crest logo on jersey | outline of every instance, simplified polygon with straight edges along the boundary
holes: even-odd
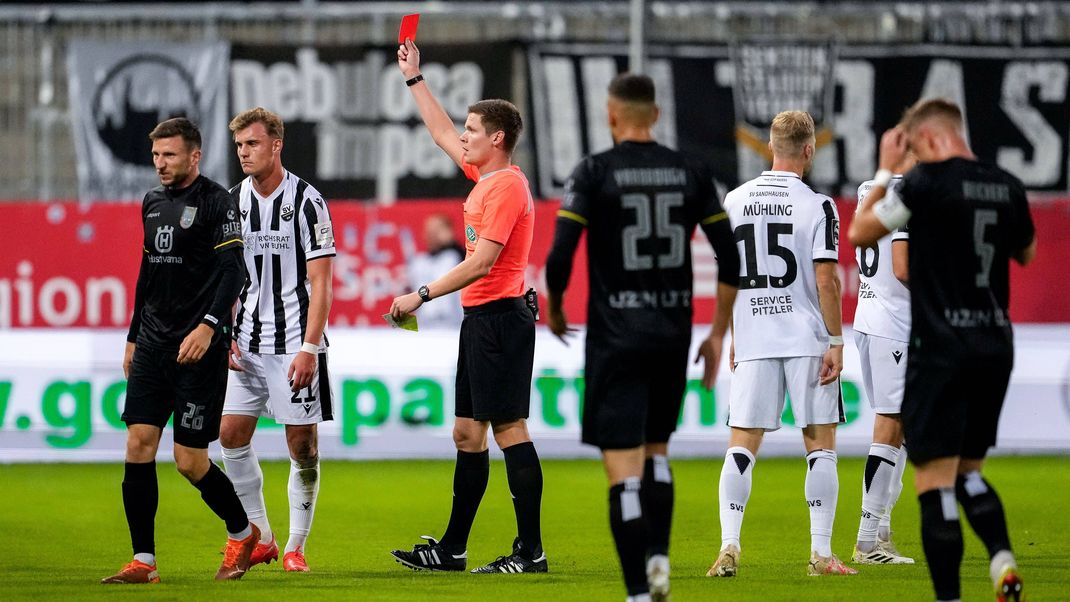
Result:
[[[476,243],[478,238],[476,233],[474,229],[471,225],[466,225],[465,232],[466,237],[469,242]]]
[[[288,204],[283,206],[281,210],[281,217],[283,221],[289,221],[293,218],[294,212],[294,208],[292,204]]]
[[[235,213],[233,209],[228,209],[227,214],[227,218],[230,222],[231,221],[235,220]]]
[[[242,219],[246,219],[248,215],[248,210],[242,210],[240,211],[242,218]]]
[[[162,254],[165,253],[170,253],[173,247],[173,235],[174,227],[165,225],[157,227],[154,243],[157,251]]]
[[[899,364],[903,356],[903,355],[902,351],[896,350],[897,351],[893,351],[892,355],[897,365]]]
[[[187,229],[193,225],[197,211],[197,207],[187,207],[184,208],[180,221],[180,225],[183,229]]]

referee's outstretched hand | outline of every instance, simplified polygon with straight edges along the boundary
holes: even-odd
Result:
[[[177,363],[182,364],[190,364],[195,363],[203,357],[211,342],[214,332],[213,328],[205,324],[199,324],[192,332],[185,337],[180,345],[179,352],[177,358]]]

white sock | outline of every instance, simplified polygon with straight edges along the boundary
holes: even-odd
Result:
[[[291,457],[291,467],[288,484],[288,493],[290,508],[290,518],[289,537],[284,554],[304,547],[312,523],[319,486],[319,463],[318,458],[313,466],[304,469]]]
[[[155,555],[148,553],[138,553],[133,555],[133,559],[143,563],[151,566],[155,566],[156,562]]]
[[[634,596],[630,596],[626,597],[626,602],[651,602],[651,597],[649,593],[645,593],[643,594],[639,594]]]
[[[719,507],[722,542],[721,550],[732,544],[741,549],[740,535],[745,509],[751,492],[753,468],[755,463],[755,457],[745,447],[732,447],[727,450],[719,481]]]
[[[250,522],[256,525],[261,531],[260,542],[266,544],[272,540],[272,534],[267,516],[263,493],[263,474],[256,455],[250,444],[242,447],[234,448],[222,448],[222,454],[224,465],[227,475],[231,481]]]
[[[903,489],[903,478],[907,463],[907,451],[905,447],[899,447],[899,458],[896,464],[895,469],[889,484],[889,497],[886,509],[880,520],[878,530],[878,538],[884,541],[889,541],[891,538],[891,530],[890,526],[892,510],[897,502]]]
[[[1008,567],[1018,568],[1013,554],[1008,550],[1001,550],[992,557],[990,563],[990,576],[993,584],[996,585],[1003,571]]]
[[[857,538],[857,547],[863,552],[868,552],[876,547],[879,523],[885,514],[889,502],[890,484],[895,475],[900,449],[885,444],[873,443],[870,448],[863,477],[862,513]]]
[[[820,449],[807,454],[806,459],[808,467],[804,488],[806,500],[809,507],[811,526],[811,550],[823,557],[831,556],[831,539],[838,495],[837,455],[835,451]]]

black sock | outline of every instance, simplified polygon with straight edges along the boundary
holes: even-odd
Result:
[[[539,458],[533,442],[527,441],[503,449],[509,488],[513,498],[521,554],[531,560],[542,554],[541,537],[541,503],[543,488],[543,477]]]
[[[963,550],[963,541],[961,528],[958,518],[958,509],[953,490],[948,488],[928,491],[918,496],[921,508],[922,542],[935,592],[938,600],[955,600],[960,598],[960,586],[959,573]]]
[[[971,527],[987,547],[990,559],[999,551],[1005,550],[1010,551],[1011,547],[1003,507],[997,493],[978,471],[974,471],[964,475],[959,475],[956,481],[956,494],[958,502],[962,505],[967,519]]]
[[[124,478],[122,485],[122,497],[134,554],[145,553],[154,554],[154,523],[159,501],[159,494],[155,460],[147,463],[126,463]]]
[[[488,484],[490,468],[488,450],[472,453],[458,450],[454,474],[452,507],[449,522],[440,543],[451,553],[463,553],[466,549],[468,539],[475,516]]]
[[[632,596],[647,593],[649,589],[646,571],[646,560],[649,538],[647,521],[643,514],[641,502],[641,481],[636,476],[609,487],[609,512],[611,529],[615,542],[623,573],[628,595]]]
[[[649,526],[649,551],[651,555],[668,555],[674,499],[674,488],[671,469],[667,457],[659,455],[646,459],[641,491],[643,511]]]
[[[194,485],[201,493],[202,499],[215,514],[225,521],[228,533],[240,533],[250,524],[245,511],[236,493],[232,483],[226,475],[214,462],[210,462],[209,471]]]

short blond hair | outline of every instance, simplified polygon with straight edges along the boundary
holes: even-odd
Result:
[[[932,98],[920,100],[906,110],[900,123],[901,127],[908,131],[915,129],[923,123],[932,119],[938,119],[960,132],[963,127],[963,114],[961,108],[952,100],[945,98]]]
[[[801,156],[805,144],[814,144],[815,136],[815,126],[814,121],[810,114],[804,111],[791,110],[782,112],[775,116],[770,127],[770,140],[774,154],[778,156],[793,157]]]
[[[234,134],[239,131],[247,128],[255,123],[263,123],[269,137],[276,138],[281,140],[284,136],[284,127],[282,119],[276,114],[262,107],[256,107],[242,112],[234,117],[229,124],[229,130]]]

